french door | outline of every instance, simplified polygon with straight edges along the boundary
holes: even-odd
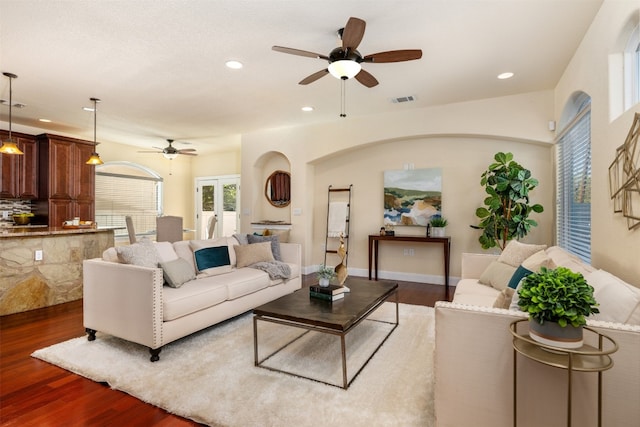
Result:
[[[226,175],[224,176],[196,178],[196,235],[198,239],[206,239],[211,235],[215,237],[230,236],[237,232],[239,222],[240,180],[240,175]]]

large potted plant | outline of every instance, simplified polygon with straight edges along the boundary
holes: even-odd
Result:
[[[593,313],[598,313],[597,303],[593,296],[593,288],[585,279],[582,274],[574,272],[564,267],[553,269],[542,267],[539,272],[530,274],[524,279],[519,292],[518,306],[525,312],[529,313],[529,326],[531,338],[541,343],[564,348],[579,348],[583,344],[582,333],[582,328],[586,323],[586,317]]]
[[[544,208],[539,204],[530,204],[529,193],[538,185],[538,181],[531,176],[531,172],[513,160],[513,154],[499,152],[494,157],[494,161],[481,176],[481,183],[488,195],[483,202],[485,206],[476,209],[476,215],[480,220],[479,225],[471,227],[484,230],[479,239],[483,249],[487,249],[498,246],[503,250],[509,240],[522,238],[528,234],[532,227],[537,226],[537,222],[529,217],[532,212],[541,213]]]

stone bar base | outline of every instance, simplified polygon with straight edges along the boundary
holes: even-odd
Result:
[[[0,238],[0,315],[21,312],[71,301],[82,298],[82,260],[101,257],[103,251],[114,245],[114,230],[94,230],[90,232],[42,235],[34,232],[32,236],[8,237]],[[43,260],[35,261],[36,250],[42,250]]]

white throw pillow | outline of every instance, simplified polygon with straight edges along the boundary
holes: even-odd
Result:
[[[546,245],[523,244],[516,240],[511,240],[504,249],[498,259],[501,262],[512,266],[516,268],[522,264],[522,262],[538,251],[546,249]]]
[[[640,305],[640,289],[633,287],[615,276],[603,270],[597,270],[586,275],[585,278],[590,285],[594,287],[594,297],[599,306],[600,313],[589,315],[590,319],[621,323],[637,322],[636,317],[640,317]]]
[[[497,261],[492,261],[479,278],[479,283],[492,287],[498,290],[502,290],[508,287],[509,282],[517,269],[510,265]]]

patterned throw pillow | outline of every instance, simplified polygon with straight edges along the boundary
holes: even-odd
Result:
[[[118,255],[118,259],[123,263],[152,268],[157,268],[159,263],[157,252],[154,246],[153,242],[144,240],[127,246],[119,246],[115,248]]]

